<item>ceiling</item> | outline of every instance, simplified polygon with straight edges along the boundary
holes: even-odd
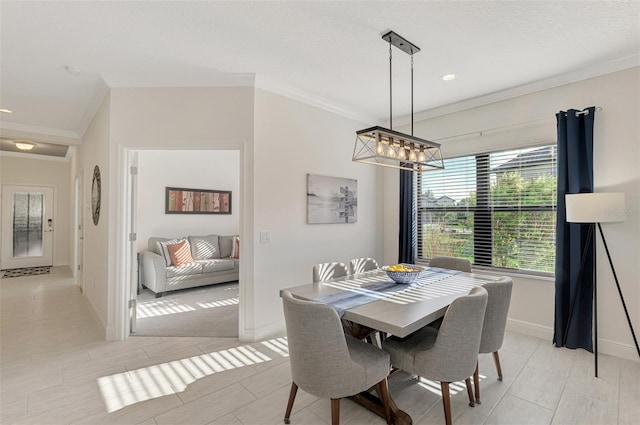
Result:
[[[31,2],[1,1],[0,6],[0,107],[13,109],[13,114],[0,113],[2,137],[25,137],[55,144],[78,144],[108,87],[168,87],[217,85],[231,74],[256,75],[276,85],[339,109],[373,126],[389,118],[389,81],[388,46],[380,36],[391,29],[422,48],[415,56],[415,111],[424,111],[500,93],[513,95],[640,65],[640,2],[497,1],[306,1],[260,2],[235,1],[163,2]],[[394,117],[410,112],[410,56],[394,48]],[[439,77],[452,72],[459,77],[446,83]],[[81,74],[71,75],[64,66],[74,66]]]

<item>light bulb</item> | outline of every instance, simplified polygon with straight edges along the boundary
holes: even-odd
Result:
[[[425,154],[421,152],[421,153],[418,154],[418,160],[419,162],[423,162],[427,159],[426,158]]]
[[[379,155],[383,155],[384,153],[384,146],[383,148],[382,144],[378,144],[377,151],[377,152]]]
[[[388,150],[387,156],[393,158],[395,157],[395,152],[392,146],[390,146]]]
[[[398,155],[399,159],[404,160],[406,158],[404,149],[400,149],[399,153]]]
[[[411,161],[415,161],[416,159],[416,155],[414,151],[411,151],[409,156],[409,160]]]

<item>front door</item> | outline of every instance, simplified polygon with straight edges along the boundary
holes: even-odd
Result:
[[[0,260],[0,270],[26,267],[47,266],[53,264],[53,247],[54,213],[53,209],[54,187],[2,185],[2,254]]]

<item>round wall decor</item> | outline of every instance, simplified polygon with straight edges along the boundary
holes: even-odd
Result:
[[[99,221],[101,200],[101,181],[100,170],[97,164],[94,169],[92,185],[91,196],[91,207],[94,225],[97,225]]]

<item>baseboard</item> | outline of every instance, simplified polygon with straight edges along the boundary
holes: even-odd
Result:
[[[529,322],[522,321],[513,319],[508,319],[506,327],[507,330],[516,332],[528,335],[547,340],[552,341],[553,337],[553,328]]]
[[[89,309],[92,315],[96,321],[100,326],[102,330],[106,340],[113,340],[108,337],[107,327],[106,326],[102,321],[95,308],[90,298],[86,296],[86,291],[83,295],[83,296],[89,306]]]
[[[247,329],[241,330],[239,340],[243,342],[252,342],[261,341],[281,337],[285,335],[285,325],[283,321],[273,323],[254,329]]]
[[[615,341],[599,338],[598,341],[598,350],[600,354],[606,354],[623,359],[640,362],[640,359],[634,346],[629,344],[625,344]],[[510,331],[532,336],[546,340],[552,343],[553,339],[553,328],[532,323],[513,319],[508,319],[506,328]]]
[[[620,358],[640,363],[640,359],[634,345],[625,344],[615,341],[608,340],[600,338],[599,337],[598,342],[599,343],[598,348],[599,353],[606,354]]]

